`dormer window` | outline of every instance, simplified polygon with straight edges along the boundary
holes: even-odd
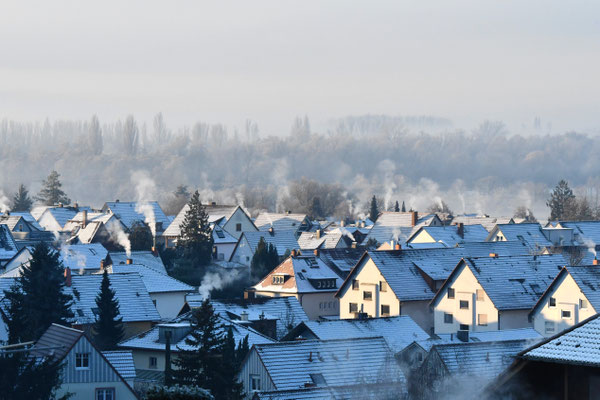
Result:
[[[275,285],[282,285],[285,281],[285,276],[281,275],[274,275],[272,278],[272,283]]]

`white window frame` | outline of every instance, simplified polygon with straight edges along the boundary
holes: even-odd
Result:
[[[109,391],[112,393],[112,397],[109,399],[114,400],[116,399],[116,389],[113,387],[106,387],[104,388],[96,388],[95,391],[95,399],[98,400],[106,400],[106,392]],[[103,397],[99,397],[100,394]]]
[[[78,370],[88,370],[90,367],[90,353],[76,353],[75,356],[75,369]],[[87,360],[87,365],[83,365],[86,364],[85,360],[86,362]]]
[[[261,382],[260,375],[258,374],[250,374],[250,390],[253,392],[260,391],[261,389]]]

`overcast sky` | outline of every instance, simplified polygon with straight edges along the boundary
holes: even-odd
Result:
[[[1,1],[0,6],[0,119],[88,118],[94,112],[105,122],[133,113],[138,119],[149,121],[156,112],[162,111],[168,124],[174,127],[200,120],[241,127],[246,117],[257,121],[263,134],[287,133],[295,115],[307,115],[318,130],[331,118],[370,113],[397,115],[427,114],[451,118],[457,126],[468,126],[484,119],[504,119],[512,129],[530,123],[536,115],[545,123],[551,122],[553,131],[600,128],[600,1],[362,1],[174,1]]]

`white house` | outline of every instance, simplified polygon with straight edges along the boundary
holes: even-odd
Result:
[[[279,257],[284,257],[285,253],[299,248],[294,231],[287,230],[285,231],[280,231],[273,229],[267,231],[243,232],[231,254],[229,261],[235,262],[249,266],[259,243],[262,238],[266,244],[275,246]]]
[[[451,247],[468,242],[485,242],[489,232],[481,225],[465,225],[461,224],[450,226],[423,226],[406,241],[409,246],[417,244],[440,243],[447,247]]]

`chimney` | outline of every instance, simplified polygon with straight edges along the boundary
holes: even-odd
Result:
[[[242,321],[247,321],[249,320],[249,316],[247,312],[245,311],[243,311],[240,315],[241,322]]]
[[[71,287],[72,283],[72,280],[71,269],[67,267],[64,271],[65,283],[65,284],[67,287]]]
[[[321,229],[317,229],[316,231],[316,235],[317,239],[320,239],[321,237]]]
[[[63,207],[63,203],[61,202],[59,202],[58,205],[59,208],[62,208]]]
[[[82,213],[82,228],[86,228],[87,224],[87,210],[83,210]]]
[[[102,272],[105,268],[105,260],[101,260],[100,263],[100,269]]]
[[[469,331],[467,330],[459,330],[456,335],[458,340],[459,340],[463,342],[468,342],[469,340]]]
[[[255,299],[255,294],[254,290],[246,289],[244,292],[244,300],[250,302]]]
[[[394,247],[394,250],[401,250],[401,246],[400,243],[396,243]]]
[[[274,230],[273,226],[271,226],[268,231],[272,236],[274,234]]]
[[[292,214],[291,213],[291,211],[289,210],[285,213],[288,215]]]
[[[158,252],[156,246],[152,246],[151,250],[153,255],[156,257],[158,257]]]
[[[296,257],[297,253],[295,249],[292,249],[290,254],[292,258],[293,257]]]
[[[319,249],[314,249],[314,253],[315,257],[318,257],[319,255]]]
[[[497,258],[498,256],[498,254],[496,253],[489,253],[489,257],[492,258]]]
[[[464,238],[464,223],[460,222],[458,225],[457,230],[457,234],[462,238]]]
[[[413,227],[417,225],[418,217],[418,212],[416,211],[411,211],[411,226],[413,226]]]
[[[356,249],[357,247],[357,243],[356,241],[352,241],[351,246],[351,248]]]
[[[216,204],[215,200],[214,202],[213,200],[211,203],[212,206],[215,206]]]
[[[126,260],[126,264],[129,265],[131,265],[133,261],[131,258],[127,258]]]
[[[78,202],[75,202],[73,206],[75,209],[78,209]]]
[[[117,198],[115,202],[118,203],[121,201],[118,199]]]
[[[343,227],[345,226],[345,221],[342,219],[340,222],[340,226]]]
[[[593,265],[597,266],[598,264],[599,266],[599,262],[597,258],[595,257],[593,261]]]

